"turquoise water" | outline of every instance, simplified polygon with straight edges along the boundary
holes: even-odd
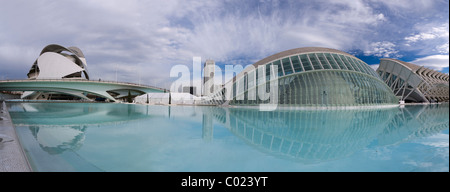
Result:
[[[253,109],[188,106],[156,106],[98,103],[9,103],[8,107],[19,138],[32,166],[35,171],[147,171],[151,172],[192,171],[235,171],[239,172],[256,171],[272,172],[337,171],[398,171],[402,172],[421,171],[449,171],[449,104],[408,106],[383,109],[351,110],[326,110],[306,111],[282,110],[263,112]]]

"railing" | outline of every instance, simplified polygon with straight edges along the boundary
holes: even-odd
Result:
[[[50,82],[62,82],[60,81],[69,82],[92,82],[109,83],[127,85],[138,86],[143,87],[161,90],[167,92],[169,91],[167,89],[159,88],[158,87],[141,84],[125,82],[112,81],[98,80],[77,79],[30,79],[32,80],[28,79],[22,80],[24,79],[20,80],[0,80],[0,83],[5,82],[43,82],[41,81]]]
[[[38,100],[20,99],[15,99],[11,100],[8,100],[8,103],[101,103],[101,101],[82,100]]]

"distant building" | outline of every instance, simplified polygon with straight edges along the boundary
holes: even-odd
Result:
[[[192,95],[196,95],[196,87],[194,86],[185,86],[187,87],[183,87],[183,91],[181,92],[186,93],[190,93]]]
[[[23,93],[23,92],[7,91],[0,91],[0,104],[1,106],[1,101],[13,99],[20,99],[20,98]]]
[[[215,61],[213,60],[209,60],[209,59],[205,61],[203,69],[203,86],[202,91],[203,91],[202,95],[207,96],[209,96],[214,93],[215,89],[215,78]]]

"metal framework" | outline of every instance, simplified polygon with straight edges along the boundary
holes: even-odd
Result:
[[[378,73],[389,87],[392,89],[396,96],[400,98],[400,100],[408,102],[423,102],[427,103],[432,102],[444,102],[449,101],[449,75],[437,71],[413,64],[393,59],[386,59],[381,59],[379,68],[377,70]]]

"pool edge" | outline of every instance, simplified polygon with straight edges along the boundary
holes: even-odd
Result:
[[[0,120],[0,134],[5,135],[8,137],[12,138],[12,141],[8,141],[6,142],[0,143],[0,172],[33,172],[33,170],[22,147],[18,138],[8,110],[4,101],[0,105],[0,109],[1,111],[0,116],[4,120]]]

